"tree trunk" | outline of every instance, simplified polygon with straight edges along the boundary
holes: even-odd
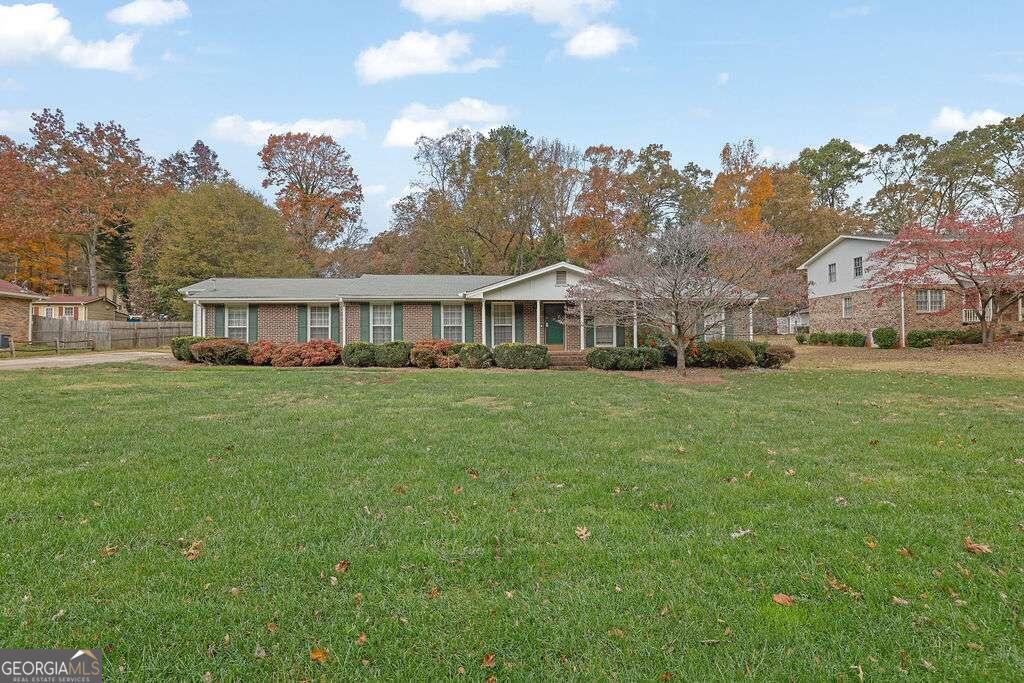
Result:
[[[988,347],[991,345],[994,340],[995,327],[986,319],[983,308],[983,313],[981,317],[980,326],[982,337],[982,342],[983,346]]]
[[[676,339],[675,345],[677,352],[676,372],[685,375],[687,371],[685,356],[685,344]]]
[[[98,291],[97,272],[97,260],[98,234],[94,231],[84,236],[82,245],[83,253],[86,259],[88,271],[89,285],[89,296],[96,296]]]

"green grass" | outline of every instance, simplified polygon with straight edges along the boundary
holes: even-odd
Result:
[[[1015,678],[1024,670],[1024,509],[1024,381],[902,374],[821,372],[738,373],[716,386],[666,386],[622,375],[556,372],[275,370],[246,368],[173,370],[126,366],[0,374],[0,522],[0,641],[5,647],[106,646],[105,673],[110,680],[168,677],[297,678],[301,677],[423,679],[455,676],[462,666],[470,679],[598,678],[655,679],[667,671],[676,679],[892,677]],[[961,544],[966,535],[993,548],[989,555],[968,555]],[[182,552],[194,540],[203,541],[199,559],[187,560]],[[352,564],[332,586],[333,566],[344,559]],[[774,592],[794,596],[793,607],[772,603]],[[328,651],[325,663],[310,661],[313,647]],[[493,670],[480,667],[489,652],[496,656]]]

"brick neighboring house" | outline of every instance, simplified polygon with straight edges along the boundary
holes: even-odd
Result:
[[[36,302],[33,307],[33,314],[38,317],[57,318],[65,318],[77,320],[124,320],[128,318],[124,312],[118,309],[115,302],[103,295],[92,296],[86,295],[57,295],[45,297],[40,301]]]
[[[953,330],[977,324],[976,313],[963,306],[963,296],[958,289],[951,287],[902,288],[899,292],[886,293],[880,288],[869,288],[872,267],[871,256],[890,242],[890,238],[841,235],[808,259],[798,268],[806,271],[808,283],[809,325],[811,332],[861,332],[871,338],[871,331],[880,327],[892,327],[900,334],[901,345],[905,345],[906,333],[913,330]],[[1024,332],[1024,311],[1019,300],[1018,306],[1004,312],[996,323],[999,336],[1018,336]]]
[[[0,334],[11,336],[12,341],[19,342],[31,341],[31,322],[32,302],[44,296],[5,280],[0,280]]]
[[[377,343],[398,340],[446,339],[455,342],[479,342],[490,346],[511,341],[544,344],[553,350],[575,351],[596,346],[636,346],[638,326],[636,319],[596,319],[583,311],[584,324],[581,329],[579,307],[567,299],[566,290],[590,271],[565,261],[519,275],[368,275],[343,279],[211,278],[177,290],[193,308],[193,333],[199,336],[228,337],[250,342],[260,340],[279,342],[331,339],[342,344],[359,340]],[[717,338],[752,338],[753,303],[720,312],[708,334]]]

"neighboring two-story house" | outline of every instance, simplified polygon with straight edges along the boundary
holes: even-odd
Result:
[[[834,332],[838,331],[861,332],[871,338],[871,331],[880,327],[892,327],[900,333],[901,344],[905,344],[907,332],[913,330],[951,330],[978,323],[977,316],[972,308],[965,308],[962,293],[954,287],[890,288],[869,287],[873,264],[870,257],[892,240],[882,237],[841,235],[808,259],[798,268],[807,272],[810,332]],[[1024,310],[1019,305],[1005,312],[996,323],[1000,336],[1018,335],[1024,330]]]

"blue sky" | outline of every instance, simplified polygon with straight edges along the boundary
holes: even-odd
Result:
[[[714,169],[722,143],[752,136],[770,161],[783,161],[836,135],[868,147],[914,130],[943,138],[960,129],[1024,112],[1024,2],[703,2],[676,0],[401,0],[259,2],[220,0],[55,1],[47,5],[9,5],[0,0],[0,132],[24,140],[30,110],[61,107],[70,121],[118,120],[157,158],[204,138],[240,182],[255,188],[261,179],[255,155],[268,130],[301,128],[332,131],[348,149],[367,194],[364,215],[371,234],[386,228],[390,202],[416,177],[410,143],[417,133],[435,134],[459,125],[483,129],[506,122],[583,147],[598,143],[637,148],[653,141],[666,145],[680,164],[692,160]]]

